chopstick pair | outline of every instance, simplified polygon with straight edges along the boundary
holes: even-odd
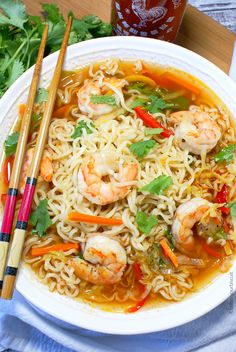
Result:
[[[22,122],[21,130],[11,177],[4,214],[0,237],[0,265],[0,289],[2,284],[2,289],[1,298],[6,299],[11,299],[13,294],[17,272],[21,258],[31,207],[36,186],[39,169],[42,156],[48,132],[51,117],[56,97],[66,50],[69,38],[72,21],[72,17],[69,17],[63,40],[51,83],[49,89],[48,97],[40,126],[33,157],[27,177],[23,197],[21,203],[13,238],[10,250],[8,256],[6,268],[5,265],[14,216],[15,207],[22,164],[26,148],[29,129],[38,83],[40,75],[45,46],[48,32],[48,26],[46,25],[44,31],[30,88],[26,109]],[[5,274],[2,282],[2,279],[5,267]]]

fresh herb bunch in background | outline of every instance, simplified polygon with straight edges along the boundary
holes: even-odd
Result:
[[[62,41],[66,25],[65,21],[56,4],[42,4],[43,18],[36,16],[30,16],[26,11],[25,5],[19,0],[0,0],[0,97],[22,73],[35,63],[42,35],[45,21],[49,25],[49,30],[45,54],[47,55],[59,49]],[[76,19],[73,13],[69,11],[68,16],[70,15],[74,18],[69,41],[69,45],[82,41],[94,38],[108,36],[112,34],[112,27],[109,23],[104,23],[99,17],[91,15],[80,19]]]

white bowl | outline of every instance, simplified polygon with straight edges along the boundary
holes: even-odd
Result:
[[[74,325],[96,331],[117,334],[137,334],[165,330],[191,321],[210,311],[233,293],[232,283],[236,281],[236,261],[230,272],[219,276],[207,287],[181,302],[163,307],[140,311],[134,314],[125,314],[105,312],[56,293],[52,293],[34,277],[33,273],[23,264],[20,270],[16,286],[18,291],[30,302],[41,310],[52,316]],[[140,59],[178,68],[195,76],[207,84],[217,94],[228,107],[236,119],[236,86],[229,77],[213,64],[194,53],[176,45],[161,41],[134,37],[114,37],[88,41],[70,46],[67,51],[64,69],[69,70],[88,63],[111,57],[126,59]],[[0,100],[1,121],[0,134],[0,148],[4,147],[3,143],[9,131],[17,116],[17,104],[25,102],[33,71],[32,67],[17,80]],[[55,53],[44,59],[42,75],[41,86],[47,86],[50,80],[59,53]]]

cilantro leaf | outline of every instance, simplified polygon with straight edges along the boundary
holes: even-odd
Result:
[[[110,23],[106,23],[102,22],[97,29],[92,32],[94,37],[96,38],[101,37],[111,36],[113,31],[113,27]]]
[[[156,178],[148,184],[144,186],[139,190],[142,191],[146,191],[152,194],[154,194],[159,195],[163,193],[163,191],[173,184],[173,182],[170,176],[162,175]]]
[[[136,221],[138,225],[139,230],[143,233],[147,235],[149,235],[153,227],[158,224],[157,218],[153,215],[152,215],[148,217],[145,213],[141,211],[136,214]]]
[[[159,98],[155,96],[150,96],[151,101],[147,108],[148,110],[151,114],[163,111],[174,107],[174,105],[175,104],[166,102],[163,98]]]
[[[60,22],[64,22],[64,19],[62,15],[59,10],[58,6],[54,3],[51,4],[45,3],[41,5],[43,9],[46,13],[46,16],[47,20],[55,24],[59,23]]]
[[[132,84],[131,83],[128,87],[128,90],[137,90],[141,93],[147,96],[153,96],[158,95],[159,97],[159,92],[156,90],[152,88],[146,84],[142,82],[136,82]]]
[[[43,22],[40,16],[29,16],[29,20],[32,24],[36,25],[38,31],[41,36],[43,33],[44,27]]]
[[[10,72],[6,82],[5,83],[6,87],[9,88],[23,73],[25,69],[23,63],[18,60],[15,60],[10,68]]]
[[[222,149],[219,153],[215,155],[214,160],[219,163],[222,163],[224,160],[227,164],[230,163],[233,159],[233,154],[236,150],[236,144],[232,144]]]
[[[31,16],[26,13],[26,9],[22,0],[0,0],[0,98],[14,81],[26,70],[35,63],[37,57],[37,53],[41,40],[45,21],[49,27],[46,49],[45,52],[47,55],[59,49],[63,38],[66,25],[62,14],[56,4],[42,4],[43,14],[43,19],[39,16]],[[98,16],[86,16],[80,19],[74,19],[68,45],[84,40],[111,35],[112,31],[112,27],[109,23],[104,23]]]
[[[155,140],[148,140],[146,141],[142,141],[131,144],[130,147],[129,146],[131,152],[136,156],[141,159],[143,159],[149,152],[157,143]]]
[[[41,103],[47,101],[48,97],[48,91],[44,88],[39,88],[37,92],[36,99],[35,98],[36,103]]]
[[[168,240],[169,245],[172,251],[174,250],[173,236],[170,230],[169,229],[165,232],[165,236]]]
[[[33,114],[32,117],[32,122],[35,123],[36,123],[42,119],[42,115],[38,114]]]
[[[103,37],[112,35],[113,28],[111,24],[109,23],[104,23],[98,16],[92,15],[87,15],[82,18],[82,20],[84,23],[84,24],[94,37]]]
[[[4,14],[0,12],[0,25],[11,25],[19,28],[24,29],[24,24],[27,20],[27,15],[25,10],[25,6],[21,1],[17,0],[16,1],[10,0],[1,0],[0,5],[0,9],[4,10]]]
[[[61,22],[55,23],[49,22],[48,25],[48,30],[47,45],[50,49],[52,53],[53,52],[59,50],[64,35],[65,27],[65,23]]]
[[[30,223],[34,226],[34,228],[32,232],[33,233],[37,234],[40,237],[44,236],[46,234],[46,230],[51,226],[52,222],[49,215],[47,207],[48,203],[48,200],[46,199],[42,199],[36,209],[30,214],[30,218],[29,219]]]
[[[92,95],[90,99],[91,102],[95,104],[107,104],[112,106],[116,106],[116,102],[115,97],[107,94],[103,95]]]
[[[42,118],[42,115],[38,114],[34,114],[32,115],[32,119],[31,130],[34,131],[35,131],[35,130],[38,126]]]
[[[76,34],[78,42],[85,40],[92,39],[93,37],[93,36],[89,31],[86,24],[80,19],[74,19],[72,25],[72,31]]]
[[[5,152],[6,156],[7,157],[14,154],[16,150],[19,138],[20,133],[19,132],[15,132],[8,136],[4,144],[5,148]]]
[[[147,103],[147,100],[142,98],[141,98],[134,100],[130,106],[131,109],[133,109],[139,106],[146,107]]]
[[[144,135],[157,135],[162,133],[163,132],[163,128],[146,128],[144,133],[146,134]]]
[[[234,201],[228,204],[228,206],[230,209],[230,213],[232,218],[236,218],[236,200],[234,200]]]
[[[72,135],[71,134],[71,138],[75,139],[82,136],[83,129],[85,129],[87,132],[87,134],[92,134],[93,132],[91,128],[91,127],[94,128],[94,126],[91,122],[90,124],[87,122],[83,120],[81,120],[75,128],[75,129]]]
[[[164,268],[168,265],[167,264],[163,258],[161,257],[160,257],[157,262],[157,264],[159,268],[160,269]]]
[[[219,240],[220,239],[227,239],[227,236],[223,229],[221,229],[218,231],[212,236],[215,241]]]
[[[175,108],[179,110],[188,110],[190,105],[190,100],[183,96],[181,96],[173,99],[171,99],[171,101],[174,105]]]

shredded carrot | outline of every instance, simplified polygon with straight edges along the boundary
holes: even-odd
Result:
[[[19,115],[22,116],[24,115],[26,107],[26,104],[22,103],[24,104],[20,104],[19,107]]]
[[[228,240],[228,242],[232,251],[234,251],[235,247],[234,245],[234,241],[232,240]]]
[[[178,260],[176,256],[172,251],[167,242],[166,239],[162,239],[160,242],[161,245],[165,253],[170,259],[176,268],[177,266],[178,268]]]
[[[232,251],[229,243],[228,240],[224,246],[224,249],[227,256],[232,254]]]
[[[65,105],[64,105],[59,108],[53,112],[53,117],[61,118],[64,117],[69,117],[67,116],[71,113],[70,112],[75,105],[69,104]]]
[[[163,80],[165,80],[165,84],[168,81],[174,83],[178,84],[178,85],[183,87],[191,91],[197,95],[199,95],[201,90],[194,85],[188,81],[187,81],[183,79],[178,76],[178,77],[173,75],[169,73],[164,73],[162,76]]]
[[[105,225],[111,226],[114,225],[114,226],[118,225],[122,225],[123,223],[122,219],[109,218],[103,217],[94,216],[80,213],[76,212],[70,212],[68,218],[72,221],[76,221],[89,223]]]
[[[222,256],[222,254],[217,250],[219,247],[219,251],[220,250],[219,246],[214,248],[206,243],[206,242],[202,237],[198,236],[198,240],[200,243],[204,251],[209,254],[209,255],[217,258],[221,258]]]
[[[34,256],[41,256],[49,252],[56,251],[66,251],[71,249],[75,249],[79,250],[80,248],[80,247],[79,243],[60,243],[58,244],[57,244],[45,247],[32,248],[31,251],[31,255]]]

